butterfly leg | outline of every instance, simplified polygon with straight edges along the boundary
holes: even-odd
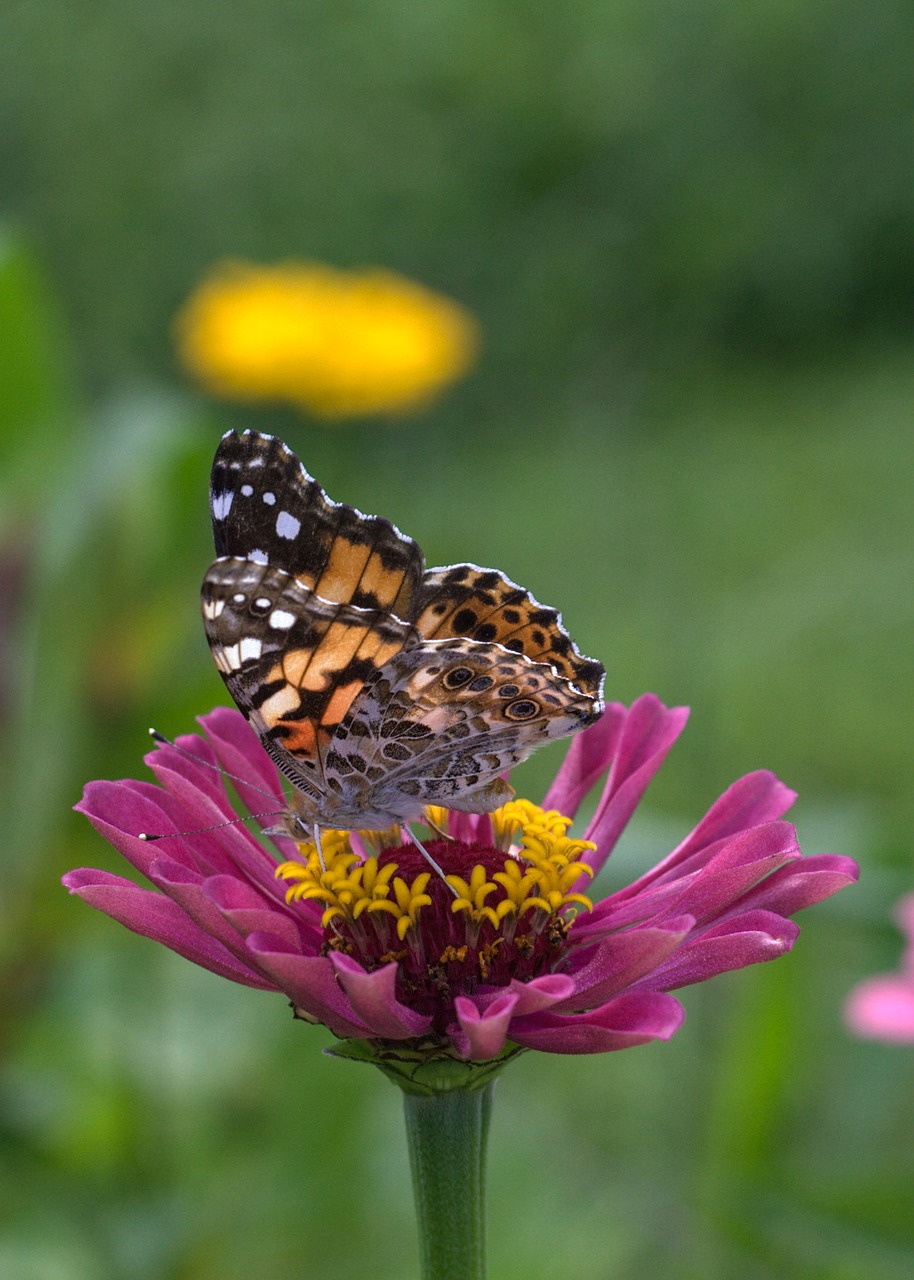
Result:
[[[433,869],[444,882],[447,883],[445,874],[440,866],[420,841],[407,822],[403,825],[411,840],[422,854]],[[448,885],[455,897],[459,896],[457,890]]]
[[[326,872],[326,866],[322,846],[319,827],[316,823],[313,828],[314,836],[314,840],[317,851],[322,872]]]

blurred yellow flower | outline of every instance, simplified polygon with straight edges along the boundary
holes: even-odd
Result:
[[[377,268],[348,272],[315,262],[291,261],[271,267],[233,260],[219,265],[195,290],[176,318],[178,351],[184,365],[203,386],[221,396],[251,402],[288,401],[320,417],[333,418],[422,408],[446,384],[462,375],[471,365],[477,346],[477,327],[471,315],[456,303],[390,271]]]

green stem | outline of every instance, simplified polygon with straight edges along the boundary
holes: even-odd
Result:
[[[403,1098],[419,1234],[422,1280],[485,1280],[485,1158],[495,1080],[491,1079],[484,1087],[423,1095],[404,1091]]]
[[[464,1061],[442,1053],[438,1046],[418,1042],[391,1044],[352,1039],[337,1042],[323,1051],[335,1057],[376,1065],[403,1093],[407,1135],[418,1223],[422,1280],[485,1280],[485,1158],[495,1081],[506,1064],[525,1050],[510,1042],[496,1058],[483,1061]]]

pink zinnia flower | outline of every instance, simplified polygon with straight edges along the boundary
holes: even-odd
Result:
[[[914,1043],[914,894],[901,899],[895,908],[894,916],[907,940],[900,973],[881,975],[864,981],[853,989],[845,1007],[845,1016],[850,1029],[860,1037],[898,1043]]]
[[[508,1043],[558,1053],[604,1052],[672,1036],[685,1015],[670,990],[782,954],[791,948],[799,929],[788,917],[857,879],[853,860],[835,855],[801,856],[793,826],[780,820],[796,796],[771,773],[756,771],[731,785],[682,844],[638,880],[591,905],[586,895],[590,877],[604,865],[651,779],[685,724],[688,712],[645,694],[629,708],[617,703],[574,740],[541,808],[517,800],[484,817],[430,810],[430,850],[448,874],[447,884],[432,873],[415,846],[389,833],[327,833],[323,868],[313,847],[274,837],[282,862],[244,826],[234,824],[149,844],[139,834],[193,831],[235,816],[214,763],[241,779],[236,789],[252,811],[266,808],[263,790],[284,807],[279,775],[240,713],[222,707],[201,718],[207,739],[188,735],[176,748],[162,744],[146,758],[160,785],[132,780],[90,782],[77,809],[156,887],[149,890],[113,873],[83,868],[64,876],[66,887],[134,931],[156,939],[204,967],[243,984],[286,994],[300,1018],[323,1023],[336,1035],[483,1061],[497,1057]],[[602,796],[581,841],[566,835],[580,802],[606,773]]]

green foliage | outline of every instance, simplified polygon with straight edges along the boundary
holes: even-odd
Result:
[[[886,912],[912,887],[911,658],[914,510],[910,498],[914,361],[907,342],[914,268],[910,10],[901,3],[728,6],[709,0],[672,4],[373,3],[54,0],[7,7],[0,42],[0,152],[18,227],[0,241],[0,761],[3,771],[0,1009],[0,1274],[38,1280],[269,1280],[281,1276],[344,1277],[416,1274],[406,1149],[396,1096],[373,1074],[320,1054],[330,1035],[292,1021],[281,999],[231,986],[124,932],[65,896],[58,875],[82,863],[121,871],[116,854],[68,810],[89,777],[140,776],[148,724],[173,734],[225,696],[197,621],[197,588],[210,554],[205,478],[218,435],[235,421],[282,433],[334,496],[395,519],[435,561],[494,563],[562,610],[580,646],[606,660],[608,696],[626,701],[648,688],[694,715],[606,874],[606,888],[628,880],[673,846],[736,775],[770,766],[801,792],[795,815],[805,849],[852,853],[864,864],[861,887],[810,913],[793,956],[685,993],[689,1021],[670,1044],[591,1060],[524,1054],[497,1086],[489,1184],[493,1276],[703,1280],[903,1280],[913,1264],[914,1056],[850,1040],[840,1025],[841,1002],[857,978],[896,966],[901,945]],[[222,254],[386,264],[455,295],[481,318],[486,346],[480,371],[424,418],[323,429],[288,415],[206,409],[181,393],[168,342],[169,319],[200,273]],[[562,749],[525,765],[520,788],[537,798]]]
[[[163,334],[189,284],[220,255],[315,256],[342,265],[379,261],[454,294],[480,314],[490,341],[486,382],[516,401],[524,382],[535,397],[550,393],[549,367],[608,392],[625,368],[688,360],[707,347],[790,353],[879,325],[905,330],[914,271],[911,80],[914,16],[901,0],[736,6],[717,0],[539,6],[502,0],[428,0],[422,5],[356,0],[344,8],[314,0],[198,0],[126,5],[120,0],[46,0],[46,4],[8,6],[0,49],[0,149],[16,212],[39,230],[80,339],[80,359],[94,380],[169,368]]]

